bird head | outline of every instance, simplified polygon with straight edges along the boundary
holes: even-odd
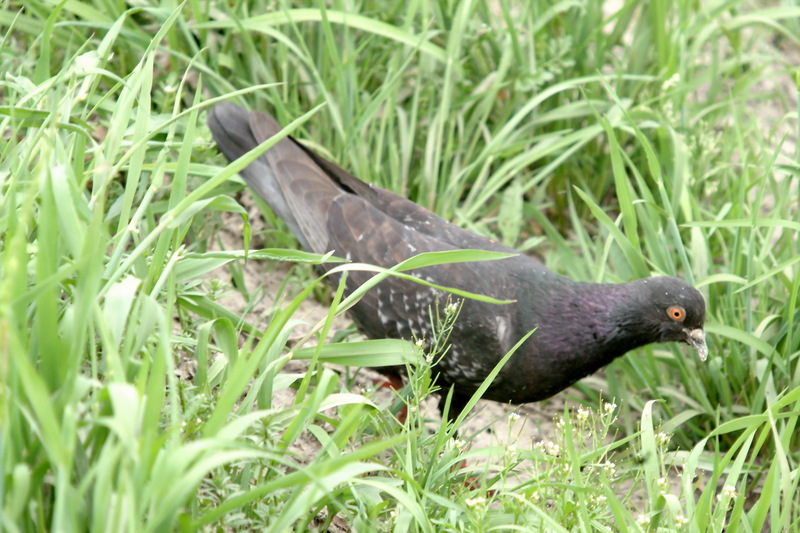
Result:
[[[641,318],[657,331],[658,342],[684,342],[693,347],[702,361],[707,358],[708,352],[704,327],[705,315],[705,301],[699,291],[681,279],[670,277],[655,277],[641,280],[641,289],[644,294],[647,305]]]

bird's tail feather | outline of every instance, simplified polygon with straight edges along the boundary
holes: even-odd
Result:
[[[328,208],[339,192],[337,188],[323,170],[290,138],[285,138],[239,173],[249,185],[287,225],[305,249],[319,253],[327,252],[328,234],[326,223]],[[215,142],[229,161],[234,161],[281,130],[279,124],[267,114],[255,112],[250,113],[235,104],[224,102],[214,106],[209,114],[208,124]]]

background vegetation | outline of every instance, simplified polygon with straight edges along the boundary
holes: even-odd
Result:
[[[800,529],[798,433],[800,413],[797,92],[791,80],[799,60],[800,12],[793,2],[679,1],[437,1],[225,2],[27,0],[0,5],[0,497],[0,523],[5,531],[327,530],[456,531],[512,530],[691,531],[783,531]],[[651,346],[617,361],[602,374],[584,383],[547,441],[476,449],[454,427],[432,433],[416,407],[431,388],[431,371],[423,364],[412,371],[409,420],[403,425],[322,362],[357,365],[396,362],[407,345],[390,342],[285,352],[298,304],[319,290],[302,267],[268,320],[252,324],[216,301],[222,292],[236,290],[254,302],[243,281],[243,251],[218,251],[217,232],[232,213],[245,222],[242,248],[250,247],[250,217],[236,200],[243,186],[217,153],[204,122],[206,110],[218,97],[272,112],[295,133],[363,179],[402,193],[454,222],[539,256],[554,270],[578,280],[619,281],[655,274],[677,274],[695,283],[707,297],[710,358],[701,365],[681,346]],[[312,263],[320,258],[297,252],[284,226],[266,211],[267,246],[284,250],[249,250],[249,262],[279,258]],[[323,339],[345,304],[334,290],[329,317],[313,330]],[[226,263],[232,271],[230,288],[203,277]],[[273,405],[273,392],[291,387],[298,391],[293,406]],[[291,357],[311,358],[307,370],[280,373]],[[193,380],[175,375],[185,359],[198,361]],[[461,467],[465,457],[491,458],[492,467]],[[317,443],[311,452],[297,451],[301,438]]]

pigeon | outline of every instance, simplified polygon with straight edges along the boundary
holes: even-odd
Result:
[[[388,268],[420,253],[468,249],[512,254],[504,259],[443,264],[416,269],[409,273],[430,284],[463,290],[513,302],[502,304],[464,299],[450,335],[450,345],[435,367],[442,393],[452,391],[449,418],[459,413],[498,363],[526,335],[534,331],[517,349],[484,393],[482,398],[516,404],[539,401],[552,396],[633,349],[652,343],[681,342],[691,345],[703,361],[707,356],[704,325],[705,303],[701,293],[685,281],[672,277],[651,277],[618,284],[578,282],[554,273],[534,258],[451,223],[398,194],[367,184],[288,136],[239,172],[247,183],[287,225],[305,250]],[[371,338],[431,339],[431,314],[442,311],[448,299],[445,292],[429,286],[390,276],[365,293],[349,312],[359,330]],[[217,103],[209,113],[208,126],[219,149],[231,163],[282,129],[274,118],[262,112],[249,112],[233,103]],[[345,293],[350,293],[373,276],[371,272],[350,271],[346,280]],[[399,369],[378,369],[397,381]],[[324,271],[335,265],[321,265]]]

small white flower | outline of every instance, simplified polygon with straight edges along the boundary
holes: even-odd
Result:
[[[509,424],[513,425],[516,422],[520,420],[521,416],[517,413],[515,412],[511,412],[508,416],[508,420]]]
[[[606,461],[602,466],[602,467],[604,471],[607,475],[612,476],[614,475],[616,471],[616,464],[610,461]]]
[[[737,494],[735,487],[731,485],[725,485],[722,489],[721,493],[717,495],[717,501],[721,501],[723,497],[728,499],[732,499],[736,498]]]
[[[511,444],[512,445],[508,445],[506,449],[506,453],[507,457],[512,458],[516,456],[517,452],[517,448],[515,445]]]
[[[682,515],[677,515],[675,518],[675,524],[678,526],[683,526],[687,524],[688,523],[688,519]]]
[[[558,429],[563,429],[564,427],[564,421],[563,419],[559,417],[555,417],[554,420],[554,426]]]
[[[664,114],[668,121],[673,122],[677,120],[678,116],[674,105],[672,101],[666,101],[663,106],[663,110]]]
[[[486,499],[483,497],[478,497],[474,498],[468,498],[464,501],[470,508],[474,508],[478,506],[482,505],[486,503]]]
[[[422,338],[418,338],[415,343],[417,347],[421,349],[423,348],[425,344],[425,340]]]
[[[553,456],[559,456],[561,451],[559,445],[552,441],[549,441],[544,444],[544,449],[547,454]]]
[[[453,302],[453,303],[448,304],[445,309],[445,311],[446,315],[450,316],[454,314],[458,311],[459,307],[458,303]]]
[[[451,445],[456,449],[461,450],[465,448],[466,444],[466,442],[460,439],[454,438],[456,439],[451,439]]]
[[[656,440],[658,444],[663,446],[668,445],[671,439],[671,435],[667,433],[661,432],[660,432],[655,435]]]
[[[582,407],[577,410],[577,416],[578,420],[582,421],[586,421],[588,419],[591,412],[589,409]]]
[[[603,405],[603,409],[607,414],[611,414],[617,407],[616,403],[606,402]]]
[[[531,499],[533,502],[537,502],[541,500],[541,496],[537,489],[531,494]]]
[[[680,73],[675,73],[668,79],[662,84],[663,91],[666,91],[677,85],[680,81]]]
[[[639,515],[636,519],[637,524],[641,527],[645,527],[649,525],[651,520],[649,516],[643,515]]]

